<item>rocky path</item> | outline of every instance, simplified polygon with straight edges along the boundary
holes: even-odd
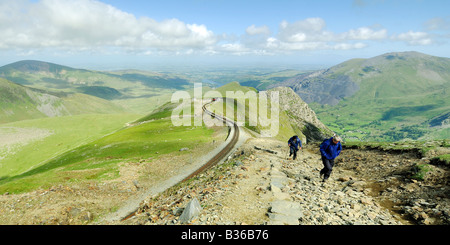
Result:
[[[281,161],[280,163],[272,164],[271,174],[271,190],[274,196],[269,213],[270,220],[269,224],[290,224],[295,225],[299,224],[308,225],[346,225],[351,224],[355,225],[396,224],[403,224],[396,218],[386,209],[377,204],[372,198],[364,193],[364,181],[358,181],[351,177],[337,166],[332,175],[333,177],[327,183],[322,183],[319,177],[319,172],[322,167],[321,161],[318,159],[317,155],[304,151],[298,161]]]
[[[287,160],[285,143],[276,140],[256,138],[250,138],[247,143],[239,148],[234,155],[223,164],[207,171],[189,182],[178,185],[159,195],[148,199],[143,202],[137,215],[122,224],[161,224],[240,225],[244,224],[255,225],[277,225],[281,224],[298,225],[329,225],[358,224],[370,225],[375,224],[406,224],[407,222],[380,205],[372,198],[364,187],[367,183],[351,175],[349,171],[336,167],[329,181],[323,185],[319,176],[319,172],[322,167],[320,156],[315,149],[305,149],[301,151],[297,160]],[[198,213],[194,214],[186,220],[183,213],[194,199],[199,204]]]

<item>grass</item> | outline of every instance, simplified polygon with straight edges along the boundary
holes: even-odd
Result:
[[[344,142],[344,147],[348,148],[369,149],[377,149],[385,151],[392,151],[392,150],[400,152],[413,151],[420,155],[424,156],[428,154],[426,153],[431,150],[435,150],[439,148],[446,148],[450,147],[450,141],[448,140],[422,141],[391,142],[362,142],[358,141],[348,142]],[[430,165],[443,165],[450,166],[450,154],[441,154],[443,155],[436,156],[431,159],[430,164],[416,164],[412,169],[412,173],[411,178],[417,180],[422,181],[425,179],[427,172],[433,171],[433,167]]]
[[[111,100],[111,102],[124,108],[128,111],[135,113],[142,114],[144,115],[150,113],[154,110],[158,108],[162,105],[167,101],[170,101],[173,91],[174,90],[166,90],[160,89],[162,90],[153,89],[156,91],[149,92],[149,95],[143,95],[142,97],[138,96],[135,98],[131,98],[119,99]]]
[[[437,157],[436,157],[433,159],[432,160],[440,162],[444,164],[445,165],[450,166],[450,154],[443,154],[445,155],[441,155]]]
[[[11,154],[1,161],[2,165],[1,170],[1,176],[12,176],[20,174],[47,161],[53,157],[80,145],[94,140],[123,127],[125,123],[135,119],[139,115],[129,114],[103,114],[99,115],[94,114],[90,115],[83,115],[60,117],[36,119],[5,124],[1,124],[0,127],[28,128],[32,129],[34,128],[48,130],[53,133],[44,139],[24,145],[16,150],[15,154]]]
[[[393,61],[389,56],[385,59],[379,56],[378,61],[373,60],[373,66],[363,64],[364,60],[354,60],[350,62],[343,63],[341,69],[335,69],[335,75],[348,75],[360,88],[357,93],[344,99],[337,106],[320,105],[316,103],[309,104],[316,112],[320,120],[336,132],[345,137],[369,141],[396,141],[409,138],[415,140],[427,137],[437,139],[446,139],[446,132],[428,128],[430,119],[443,115],[450,110],[450,102],[447,98],[449,89],[448,76],[448,68],[450,64],[448,60],[444,62],[431,57],[427,58],[413,58],[402,61]],[[421,75],[421,71],[436,71],[443,79],[429,78]]]
[[[414,179],[422,181],[425,179],[426,174],[432,170],[429,164],[416,164],[413,169],[413,176],[412,174],[411,178]]]
[[[221,103],[221,101],[215,103],[209,107],[211,111],[220,114],[225,114],[228,118],[236,120],[242,118],[244,121],[244,127],[245,127],[255,132],[260,133],[264,130],[269,130],[274,134],[274,130],[278,130],[278,134],[277,134],[272,137],[284,141],[285,141],[294,135],[297,135],[303,139],[303,135],[300,129],[294,125],[291,124],[291,120],[285,111],[279,110],[278,118],[272,118],[271,113],[271,103],[268,97],[267,112],[267,120],[278,120],[278,129],[272,129],[270,124],[266,127],[261,126],[261,120],[265,120],[259,116],[259,99],[256,100],[257,107],[251,109],[257,110],[258,116],[258,121],[254,127],[254,122],[250,123],[250,103],[248,99],[244,100],[245,105],[240,104],[244,101],[238,98],[233,100],[229,99],[226,104],[225,102]],[[241,115],[238,118],[238,104],[243,108],[245,108],[245,115]],[[233,115],[226,114],[227,112],[234,111]]]
[[[38,142],[28,144],[2,164],[7,171],[2,171],[0,178],[0,193],[19,193],[26,192],[41,188],[47,188],[54,185],[87,180],[96,180],[113,179],[118,177],[118,163],[125,162],[138,162],[144,159],[150,161],[166,154],[188,154],[187,150],[180,152],[181,148],[192,148],[209,142],[215,130],[204,126],[173,126],[170,117],[175,104],[167,103],[149,115],[136,120],[138,115],[84,115],[54,118],[48,118],[18,122],[4,125],[23,128],[32,127],[52,130],[53,134]],[[280,111],[280,121],[279,134],[275,137],[285,140],[293,135],[297,134],[289,122],[289,118],[285,113]],[[122,128],[125,122],[141,122],[152,120],[152,121],[127,128]],[[248,120],[249,103],[245,102],[246,116]],[[235,84],[231,84],[231,89],[239,89]],[[267,117],[271,118],[269,110]],[[263,128],[256,128],[253,130],[260,130]],[[230,106],[236,107],[238,105],[234,104]],[[191,114],[193,108],[191,103]]]
[[[425,141],[415,141],[389,142],[372,142],[350,141],[346,141],[343,143],[345,147],[352,148],[366,149],[364,148],[373,149],[379,149],[385,151],[392,151],[390,150],[399,151],[414,151],[418,154],[422,156],[426,156],[428,151],[433,150],[440,148],[450,148],[450,141],[447,139],[443,140]],[[433,158],[432,161],[436,161],[441,162],[447,165],[450,165],[450,154],[443,154]]]
[[[151,113],[150,114],[138,119],[136,122],[144,122],[146,121],[160,119],[169,117],[172,115],[172,111],[177,105],[173,103],[169,102],[168,102],[156,109]]]
[[[125,161],[137,161],[144,159],[156,158],[161,155],[177,152],[182,148],[205,143],[208,142],[214,130],[204,127],[178,127],[172,126],[170,119],[162,119],[117,131],[117,132],[70,150],[54,158],[35,168],[20,174],[3,177],[0,181],[0,193],[8,192],[13,193],[17,193],[29,191],[39,188],[43,188],[68,181],[72,181],[91,179],[96,180],[117,177],[117,163]],[[183,151],[176,154],[188,154]]]
[[[334,131],[349,138],[353,137],[362,140],[396,141],[406,138],[417,140],[426,135],[431,135],[435,139],[445,139],[445,131],[434,132],[429,129],[428,120],[443,113],[450,108],[450,103],[446,101],[433,100],[429,99],[438,96],[434,94],[424,93],[424,94],[401,99],[383,99],[370,101],[366,100],[351,98],[345,99],[338,105],[334,107],[311,104],[311,106],[316,112],[320,120],[328,126]],[[392,132],[398,132],[402,131],[405,133],[397,134],[392,134]]]

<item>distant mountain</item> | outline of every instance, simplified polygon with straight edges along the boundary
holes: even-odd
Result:
[[[71,94],[60,92],[50,92],[19,85],[0,77],[0,124],[9,122],[47,117],[52,117],[82,114],[99,114],[122,113],[126,111],[123,108],[103,99],[79,93],[71,93]]]
[[[23,61],[19,61],[5,66],[1,68],[0,68],[4,74],[5,73],[23,72],[26,73],[40,73],[44,72],[51,73],[59,73],[65,70],[68,71],[72,71],[76,69],[72,68],[47,62],[38,61],[32,60],[25,60]]]
[[[401,53],[389,53],[368,59],[353,59],[335,66],[328,69],[303,74],[293,77],[270,87],[284,86],[292,88],[297,94],[315,110],[319,118],[328,126],[335,131],[345,135],[350,138],[369,140],[391,140],[431,138],[448,138],[450,129],[446,126],[449,118],[450,106],[450,59],[432,56],[416,52],[403,52]]]
[[[183,89],[190,84],[186,79],[171,75],[152,72],[137,71],[133,70],[113,72],[104,72],[73,68],[47,62],[30,60],[25,60],[6,65],[0,68],[0,76],[15,83],[41,89],[53,91],[75,92],[79,92],[110,100],[124,98],[138,98],[155,96],[155,89],[162,90],[176,90]]]

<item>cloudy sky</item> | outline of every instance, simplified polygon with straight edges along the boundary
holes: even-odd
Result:
[[[124,67],[153,62],[182,63],[210,62],[219,64],[223,62],[250,63],[254,62],[333,65],[351,58],[367,58],[389,52],[404,51],[417,51],[437,56],[450,57],[450,1],[445,0],[166,0],[20,0],[0,0],[0,65],[26,59],[35,59],[75,66]]]

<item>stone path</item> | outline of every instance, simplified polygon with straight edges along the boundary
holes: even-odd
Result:
[[[381,224],[385,225],[394,224],[402,224],[399,219],[373,200],[365,186],[365,181],[336,166],[328,182],[323,184],[319,176],[319,172],[322,167],[319,154],[313,149],[303,150],[296,161],[285,159],[286,155],[283,142],[265,139],[252,138],[236,151],[234,155],[224,164],[207,171],[190,183],[178,187],[166,193],[145,202],[138,215],[133,219],[126,222],[126,224],[164,224],[227,225],[330,225],[359,224],[370,225]],[[197,216],[182,222],[180,217],[183,211],[195,197],[203,209]],[[263,150],[268,148],[271,152]]]
[[[389,211],[383,208],[372,200],[372,198],[364,193],[364,181],[358,180],[344,171],[339,170],[338,166],[335,168],[329,181],[322,183],[319,176],[319,172],[322,166],[319,156],[303,150],[296,161],[280,159],[280,161],[272,164],[270,174],[270,188],[275,200],[271,202],[271,207],[268,213],[270,220],[268,224],[278,225],[282,224],[291,225],[333,225],[352,224],[356,225],[361,224],[370,225],[381,224],[385,225],[392,224],[402,224]]]

